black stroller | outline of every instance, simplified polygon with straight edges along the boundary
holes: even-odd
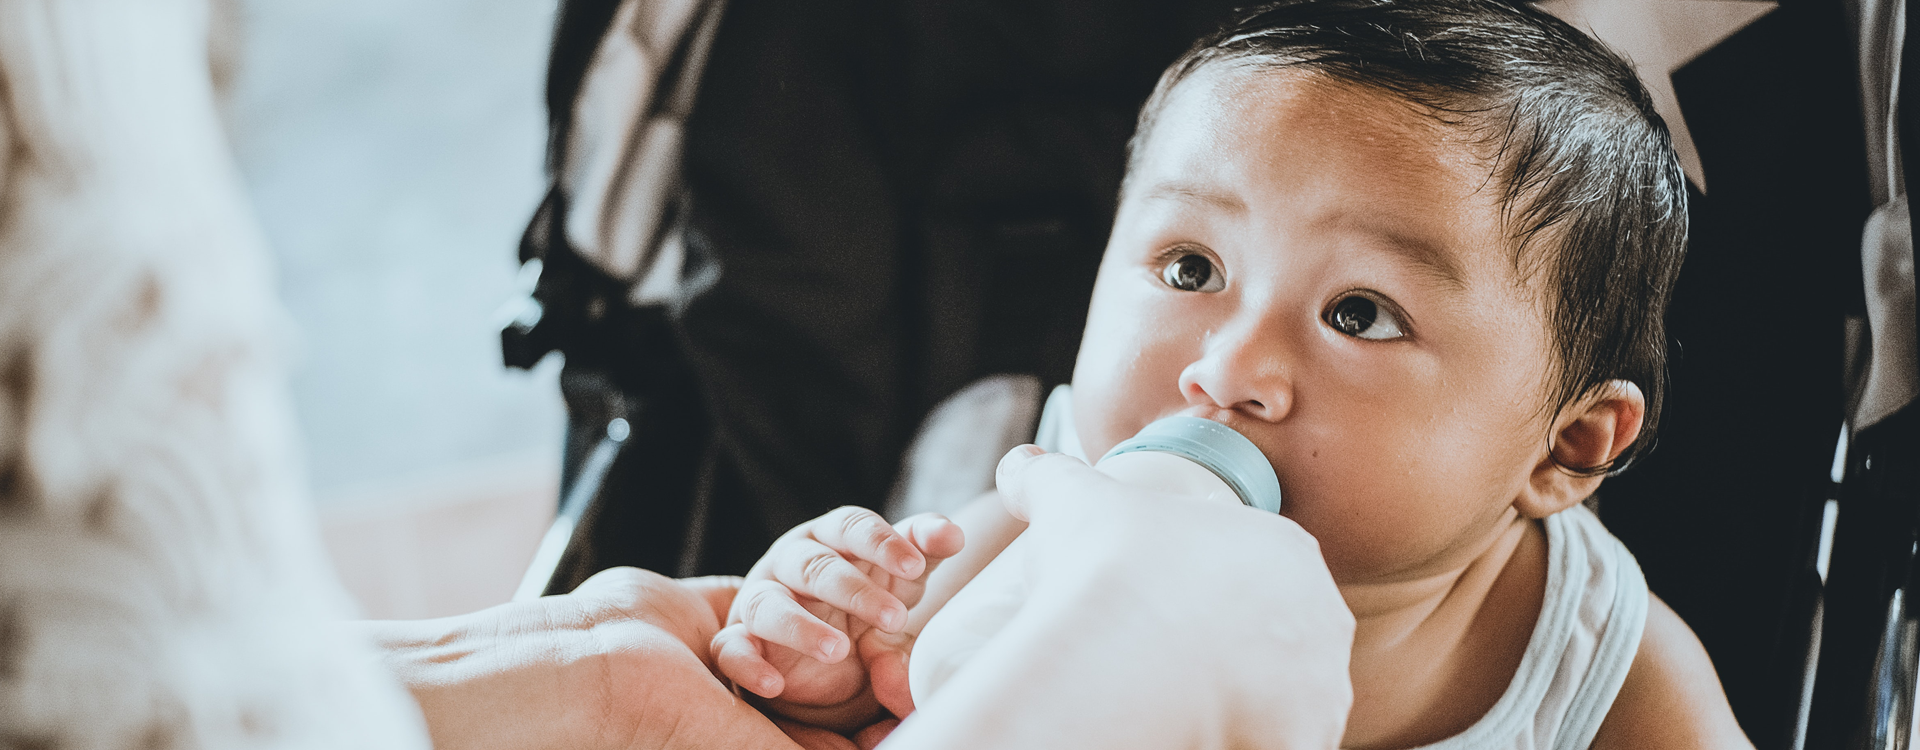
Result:
[[[896,509],[944,486],[972,489],[979,471],[934,479],[901,475],[900,466],[930,413],[952,397],[999,405],[956,439],[990,458],[1032,434],[1039,393],[1068,380],[1136,113],[1162,67],[1229,11],[1233,2],[768,2],[761,0],[569,0],[563,3],[548,85],[552,187],[525,235],[521,259],[541,265],[532,304],[502,335],[507,364],[524,368],[559,350],[570,420],[560,516],[574,531],[545,589],[561,593],[603,568],[628,564],[683,575],[743,572],[781,531],[844,503]],[[1669,317],[1672,383],[1658,449],[1601,491],[1601,517],[1636,555],[1652,588],[1693,626],[1709,651],[1743,727],[1759,748],[1909,747],[1920,614],[1907,603],[1920,573],[1920,408],[1914,398],[1913,260],[1898,143],[1915,141],[1920,88],[1901,84],[1902,0],[1781,0],[1776,8],[1674,72],[1671,79],[1713,189],[1692,196],[1690,251]]]

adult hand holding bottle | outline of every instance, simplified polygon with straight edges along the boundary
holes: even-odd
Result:
[[[888,748],[1041,747],[1079,746],[1115,748],[1206,747],[1337,748],[1352,699],[1347,667],[1354,623],[1311,536],[1287,518],[1249,507],[1182,499],[1122,483],[1069,456],[1023,446],[1009,453],[999,466],[998,484],[1009,513],[1029,522],[1020,547],[1028,583],[1028,599],[1003,629],[888,739]],[[1207,554],[1192,554],[1197,539]]]

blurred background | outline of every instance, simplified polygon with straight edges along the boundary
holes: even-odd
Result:
[[[530,373],[501,367],[496,310],[514,295],[518,236],[544,190],[542,157],[546,131],[541,94],[555,7],[554,0],[238,0],[241,35],[227,121],[244,178],[277,262],[282,295],[297,327],[294,387],[313,493],[338,570],[370,617],[424,617],[459,613],[508,600],[552,515],[565,419],[553,359]]]

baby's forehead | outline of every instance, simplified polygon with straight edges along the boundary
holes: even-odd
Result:
[[[1133,167],[1143,158],[1191,142],[1190,135],[1249,135],[1279,148],[1265,149],[1268,156],[1312,157],[1319,151],[1363,157],[1396,174],[1441,169],[1471,178],[1476,185],[1493,180],[1500,145],[1486,131],[1503,129],[1499,116],[1483,117],[1471,122],[1380,87],[1344,79],[1312,67],[1281,65],[1249,59],[1214,62],[1195,69],[1148,105],[1156,109],[1142,118],[1142,131],[1136,139]],[[1292,143],[1312,143],[1313,150],[1285,148]]]
[[[1347,82],[1308,69],[1218,62],[1197,70],[1162,97],[1159,110],[1146,120],[1127,178],[1123,202],[1160,211],[1261,212],[1292,218],[1288,231],[1372,231],[1394,241],[1437,246],[1466,261],[1490,254],[1506,262],[1517,258],[1503,187],[1478,138],[1411,101],[1375,87]]]

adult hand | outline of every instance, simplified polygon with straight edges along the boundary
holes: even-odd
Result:
[[[552,748],[574,750],[665,750],[675,748],[756,748],[794,750],[795,742],[716,679],[704,657],[739,584],[738,578],[673,579],[633,568],[616,568],[594,575],[571,594],[503,605],[468,615],[427,621],[362,623],[392,669],[409,689],[425,714],[436,750]]]
[[[1024,535],[1030,597],[1021,610],[930,703],[900,725],[885,747],[935,748],[1084,746],[1109,748],[1228,747],[1305,749],[1338,747],[1352,699],[1348,665],[1354,623],[1311,536],[1287,518],[1250,508],[1174,499],[1117,482],[1071,457],[1022,446],[1003,458],[997,481],[1010,513],[1031,523]]]

